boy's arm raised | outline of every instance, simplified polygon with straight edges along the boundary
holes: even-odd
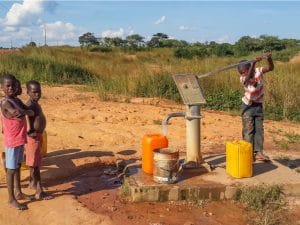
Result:
[[[251,78],[253,78],[254,74],[255,66],[256,62],[252,62],[254,63],[251,63],[251,65],[248,71],[247,72],[245,79],[244,84],[245,85],[248,83]]]
[[[274,64],[272,58],[272,53],[269,53],[267,54],[267,58],[268,64],[266,68],[265,66],[262,70],[263,73],[266,73],[273,70],[274,68]]]

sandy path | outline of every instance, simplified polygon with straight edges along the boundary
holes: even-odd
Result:
[[[48,120],[47,130],[48,134],[48,147],[49,157],[44,161],[43,174],[44,180],[68,177],[80,166],[114,161],[121,157],[128,157],[117,153],[126,150],[133,150],[129,158],[140,157],[141,151],[141,138],[144,134],[160,132],[161,128],[157,121],[161,121],[167,113],[185,111],[184,106],[173,104],[168,101],[148,100],[144,101],[154,103],[154,105],[134,103],[105,102],[98,100],[96,93],[81,92],[68,85],[62,87],[43,87],[43,96],[41,103]],[[104,216],[90,212],[69,195],[63,195],[47,202],[35,202],[29,204],[29,210],[25,212],[19,212],[7,207],[5,203],[7,197],[3,172],[1,169],[0,174],[0,225],[31,224],[71,224],[109,224],[109,219]],[[239,117],[220,112],[204,111],[202,122],[202,150],[204,154],[225,152],[225,140],[241,139],[241,122]],[[299,158],[299,144],[289,144],[289,150],[282,149],[278,141],[285,139],[285,133],[292,133],[300,134],[300,127],[298,123],[265,121],[266,152],[275,155],[291,155]],[[171,124],[169,128],[169,137],[170,147],[185,151],[185,121],[181,118],[171,119]],[[131,102],[141,102],[141,99],[135,99]],[[23,171],[23,177],[27,177],[27,171]],[[26,99],[25,95],[21,98]]]

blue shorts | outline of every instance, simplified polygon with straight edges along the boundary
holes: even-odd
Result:
[[[12,147],[5,147],[5,151],[6,167],[8,169],[15,169],[19,168],[21,163],[22,163],[23,159],[24,151],[24,145],[20,145],[22,146]]]

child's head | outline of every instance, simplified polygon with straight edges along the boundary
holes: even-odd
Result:
[[[14,97],[16,92],[16,77],[11,74],[10,74],[7,73],[2,75],[1,87],[6,97]]]
[[[22,94],[22,90],[21,83],[17,78],[16,80],[16,84],[15,82],[16,87],[16,91],[15,96],[17,96]]]
[[[31,100],[36,102],[39,101],[39,100],[41,96],[41,86],[39,82],[34,80],[31,80],[26,83],[27,93],[29,96]]]
[[[250,63],[246,63],[246,64],[239,65],[237,69],[238,69],[238,71],[242,76],[242,74],[246,74],[251,66],[251,64]],[[246,60],[242,60],[238,63],[242,63],[248,61]]]

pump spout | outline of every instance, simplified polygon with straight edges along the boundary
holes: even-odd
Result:
[[[169,120],[174,117],[185,117],[186,113],[184,112],[174,112],[176,113],[171,113],[169,114],[163,119],[162,124],[162,134],[165,136],[167,136],[168,130],[168,126],[167,128]]]

